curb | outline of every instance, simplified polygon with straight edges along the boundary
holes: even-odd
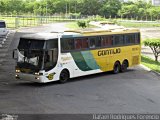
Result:
[[[152,70],[144,65],[142,64],[139,65],[144,69],[149,72],[152,72],[159,76],[160,76],[160,73],[157,72]]]

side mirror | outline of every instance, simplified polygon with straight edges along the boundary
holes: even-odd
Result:
[[[17,49],[14,49],[12,54],[12,58],[16,60],[18,59],[18,54]]]

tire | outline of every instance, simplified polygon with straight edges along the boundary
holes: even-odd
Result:
[[[113,73],[116,74],[120,72],[120,69],[121,67],[119,62],[115,62],[113,70]]]
[[[128,66],[128,62],[126,60],[124,61],[123,62],[121,66],[121,72],[123,72],[127,71]]]
[[[69,78],[69,72],[66,70],[62,70],[62,73],[61,71],[59,82],[62,83],[68,82],[67,81]]]

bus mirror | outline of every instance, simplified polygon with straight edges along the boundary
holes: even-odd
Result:
[[[16,60],[17,60],[18,56],[17,49],[14,49],[12,54],[12,58]]]

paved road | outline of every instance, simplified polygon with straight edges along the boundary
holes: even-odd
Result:
[[[13,59],[11,59],[12,49],[16,48],[19,37],[25,32],[17,32],[14,37],[5,60],[0,68],[0,113],[13,113],[17,114],[22,113],[40,114],[59,113],[157,113],[160,109],[160,86],[160,76],[154,73],[147,71],[143,67],[139,66],[131,68],[125,73],[121,73],[116,75],[110,73],[110,72],[94,75],[71,79],[68,83],[64,84],[59,84],[56,82],[44,84],[40,84],[23,81],[19,81],[15,80],[14,75],[14,69],[15,63]]]

